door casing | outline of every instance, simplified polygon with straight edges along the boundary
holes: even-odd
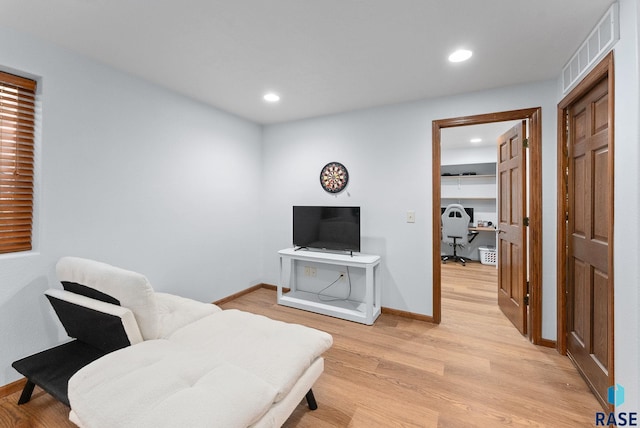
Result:
[[[529,201],[529,245],[528,249],[530,290],[529,295],[529,323],[528,336],[533,343],[552,347],[556,345],[554,341],[542,339],[542,182],[542,148],[541,107],[532,108],[437,120],[432,121],[432,180],[433,184],[432,195],[432,218],[433,248],[432,252],[433,278],[433,320],[436,324],[441,322],[441,273],[440,260],[441,244],[437,238],[440,234],[441,164],[441,130],[445,128],[517,120],[529,120],[529,170],[530,184],[528,197]]]

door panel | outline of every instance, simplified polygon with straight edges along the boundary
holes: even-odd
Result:
[[[498,238],[498,303],[501,310],[523,335],[527,333],[527,310],[525,302],[526,292],[526,231],[524,226],[526,191],[524,174],[526,170],[526,152],[523,145],[523,139],[526,134],[526,122],[522,121],[498,138],[498,174],[499,178],[498,199],[498,225],[499,229]]]
[[[574,274],[573,272],[574,279],[575,293],[574,318],[573,316],[574,327],[573,332],[575,339],[584,345],[585,339],[584,340],[585,334],[588,330],[588,313],[585,313],[586,306],[585,302],[589,302],[586,293],[588,287],[584,286],[587,281],[584,274],[586,270],[585,265],[578,259],[573,260]]]
[[[568,237],[567,260],[568,264],[567,279],[567,351],[602,403],[606,403],[607,389],[610,385],[609,366],[611,361],[613,285],[610,280],[609,242],[610,238],[610,210],[612,203],[610,180],[609,125],[609,110],[608,79],[605,77],[567,109],[568,115],[568,215],[567,233]]]

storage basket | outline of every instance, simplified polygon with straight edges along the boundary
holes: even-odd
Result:
[[[497,253],[495,248],[489,247],[479,247],[480,260],[481,264],[492,265],[497,265]]]

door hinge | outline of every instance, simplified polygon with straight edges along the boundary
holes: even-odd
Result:
[[[523,141],[523,146],[526,148],[530,147],[529,146],[529,140],[526,138],[524,138]]]
[[[524,226],[528,227],[529,225],[529,217],[524,217],[523,222]]]
[[[526,283],[526,293],[524,299],[524,304],[528,306],[529,304],[530,283],[528,280]]]

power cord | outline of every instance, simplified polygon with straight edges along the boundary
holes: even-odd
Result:
[[[321,294],[325,291],[331,287],[335,284],[345,275],[339,274],[338,278],[321,290],[316,293],[319,300],[323,302],[341,301],[345,301],[349,300],[352,291],[350,275],[349,268],[350,267],[346,266],[346,274],[348,282],[348,294],[346,298],[336,298]]]

